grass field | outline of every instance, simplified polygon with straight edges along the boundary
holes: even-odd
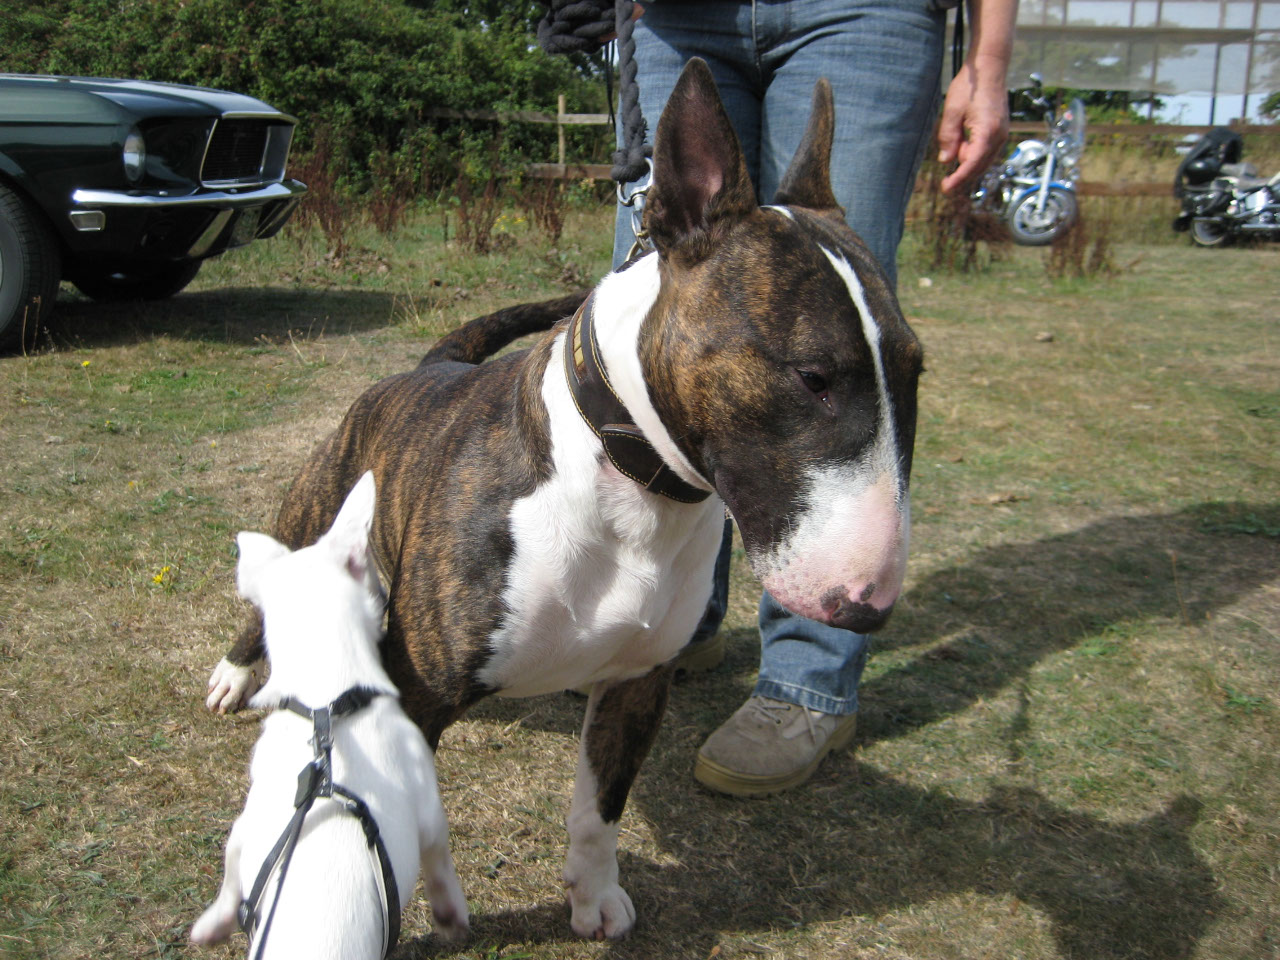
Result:
[[[913,484],[915,522],[909,582],[895,618],[875,642],[854,750],[829,759],[809,785],[777,798],[743,802],[706,793],[690,777],[696,746],[750,693],[756,662],[755,585],[739,552],[728,621],[730,656],[718,671],[681,682],[624,818],[620,869],[640,915],[634,936],[618,945],[579,942],[570,935],[559,880],[581,702],[568,696],[484,703],[446,734],[437,760],[458,869],[473,912],[473,939],[457,950],[436,943],[421,898],[410,905],[398,958],[818,958],[1098,960],[1272,960],[1280,956],[1280,699],[1280,317],[1275,298],[1280,246],[1201,251],[1182,244],[1117,247],[1112,278],[1050,281],[1039,250],[1014,249],[979,275],[927,275],[911,260],[902,267],[902,302],[927,350]],[[212,262],[188,292],[162,305],[100,307],[65,292],[45,350],[0,359],[4,497],[0,501],[0,955],[11,958],[242,956],[244,939],[208,953],[186,947],[185,934],[220,882],[223,840],[241,805],[257,716],[215,717],[203,709],[204,682],[242,616],[233,581],[235,531],[268,528],[279,496],[306,455],[365,385],[413,364],[432,339],[463,320],[505,304],[556,294],[603,271],[611,232],[605,213],[576,213],[555,250],[513,218],[500,252],[478,258],[441,244],[439,217],[418,217],[392,241],[363,235],[340,262],[315,243],[278,239]]]

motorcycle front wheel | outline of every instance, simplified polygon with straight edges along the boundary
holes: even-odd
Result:
[[[1197,245],[1204,247],[1215,247],[1224,245],[1228,241],[1229,234],[1222,220],[1197,219],[1192,221],[1190,231],[1193,242]]]
[[[1014,242],[1021,245],[1040,246],[1049,244],[1070,229],[1077,219],[1078,207],[1074,192],[1057,187],[1049,187],[1042,210],[1036,209],[1039,192],[1034,190],[1017,200],[1007,215],[1007,220]]]

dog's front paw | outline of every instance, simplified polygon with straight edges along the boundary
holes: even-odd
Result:
[[[246,705],[248,700],[259,687],[260,683],[258,672],[262,665],[262,661],[246,666],[236,665],[223,658],[215,668],[209,679],[206,706],[212,711],[222,714],[237,711]]]
[[[574,933],[585,938],[597,940],[622,938],[629,934],[635,922],[635,911],[629,896],[623,888],[615,883],[609,883],[598,890],[588,891],[580,884],[573,884],[568,887],[568,898],[571,909],[571,927]]]
[[[238,928],[236,904],[220,896],[215,902],[208,907],[194,925],[190,933],[191,942],[198,945],[213,945],[227,940]]]
[[[433,906],[433,925],[435,934],[443,940],[450,943],[460,943],[466,940],[470,933],[469,919],[464,903],[461,913],[442,911],[437,911]]]

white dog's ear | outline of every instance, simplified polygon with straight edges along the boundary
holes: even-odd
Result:
[[[257,592],[256,587],[262,571],[268,564],[290,552],[285,546],[266,534],[242,530],[237,536],[237,542],[239,549],[239,559],[237,567],[237,588],[242,597],[256,603]]]
[[[354,578],[361,583],[368,583],[372,567],[372,559],[369,541],[376,501],[376,486],[372,471],[364,473],[349,493],[331,527],[322,540],[335,554]]]

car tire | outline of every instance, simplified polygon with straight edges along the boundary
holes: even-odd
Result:
[[[143,265],[123,269],[97,272],[79,271],[71,277],[71,281],[78,290],[95,301],[112,302],[165,299],[178,293],[194,279],[203,264],[199,259]]]
[[[33,347],[45,322],[52,313],[60,280],[61,254],[57,241],[39,213],[20,194],[0,183],[0,350],[19,349],[25,350]]]
[[[1035,210],[1037,191],[1029,192],[1016,202],[1007,215],[1007,221],[1014,243],[1027,246],[1042,246],[1050,244],[1074,225],[1078,215],[1078,206],[1074,192],[1057,187],[1049,187],[1043,211],[1037,217]]]

